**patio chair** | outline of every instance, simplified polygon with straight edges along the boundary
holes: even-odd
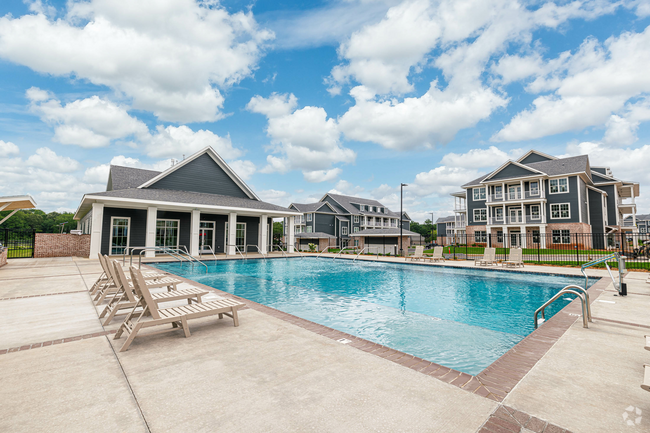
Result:
[[[90,290],[91,296],[94,296],[98,290],[103,289],[103,286],[108,285],[109,292],[112,286],[114,286],[113,281],[110,273],[107,269],[108,257],[105,257],[98,253],[99,262],[102,268],[103,272],[98,279],[93,285]],[[146,279],[153,279],[165,277],[168,274],[157,272],[147,272],[143,274]]]
[[[99,290],[96,293],[94,301],[96,306],[103,302],[109,294],[119,295],[122,289],[118,283],[112,263],[108,256],[104,256],[104,269],[108,274],[110,279],[110,283],[105,285]],[[176,290],[177,284],[182,282],[181,280],[175,279],[163,274],[149,274],[149,277],[143,277],[147,282],[149,288],[153,288],[166,287],[170,290]],[[118,263],[115,260],[114,263]]]
[[[117,283],[121,288],[110,300],[99,316],[100,320],[106,316],[103,325],[105,326],[111,322],[114,317],[120,310],[131,309],[136,306],[137,302],[131,281],[126,279],[125,273],[119,263],[113,261],[114,273]],[[193,302],[200,303],[202,297],[210,292],[193,287],[183,289],[167,291],[168,292],[151,293],[151,297],[156,304],[163,302],[167,302],[187,299],[189,305]],[[144,281],[148,288],[156,287],[157,281]]]
[[[508,267],[517,267],[519,266],[524,267],[523,258],[523,250],[520,248],[511,248],[508,260],[502,262],[502,265]]]
[[[406,260],[410,259],[411,261],[418,260],[423,260],[424,262],[424,246],[416,246],[414,254],[408,257],[406,257]]]
[[[649,351],[650,351],[650,335],[645,335],[645,346],[644,348]]]
[[[433,262],[440,261],[445,261],[445,259],[443,255],[444,247],[440,246],[435,246],[434,249],[433,254],[429,259],[433,261]]]
[[[644,364],[644,377],[642,385],[641,383],[641,388],[647,391],[650,391],[650,364]]]
[[[485,248],[483,257],[479,259],[475,259],[475,266],[480,266],[495,265],[497,264],[496,257],[496,248]]]
[[[130,271],[134,289],[138,298],[137,303],[121,325],[113,339],[119,339],[125,332],[128,336],[119,352],[126,351],[140,330],[144,328],[171,324],[172,328],[146,334],[151,335],[166,332],[174,331],[181,327],[186,338],[190,336],[188,320],[215,315],[222,319],[224,315],[232,318],[235,326],[239,326],[237,310],[246,305],[238,301],[226,298],[221,300],[163,309],[158,309],[157,303],[153,299],[139,270],[131,267]],[[135,312],[138,307],[142,307],[140,314],[136,316]],[[151,319],[147,319],[147,315],[151,315]]]

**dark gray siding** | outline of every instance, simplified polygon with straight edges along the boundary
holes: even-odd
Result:
[[[603,225],[603,196],[599,193],[590,189],[588,190],[589,198],[589,208],[591,224],[593,233],[604,233],[605,229]]]
[[[406,220],[403,220],[402,223],[402,228],[408,230],[410,230],[410,221]]]
[[[569,191],[565,193],[550,194],[549,180],[545,180],[545,186],[547,201],[547,207],[546,211],[547,217],[547,223],[570,223],[579,222],[579,216],[578,183],[577,176],[572,176],[568,178]],[[566,219],[551,219],[551,204],[557,204],[559,203],[569,203],[570,213],[570,218]]]
[[[103,214],[102,230],[101,249],[101,254],[109,254],[111,234],[111,217],[131,217],[129,239],[129,247],[145,246],[147,210],[128,209],[105,207]]]
[[[591,170],[601,174],[606,175],[606,168],[602,167],[591,167]]]
[[[315,228],[315,232],[322,232],[334,236],[335,234],[335,220],[336,220],[334,215],[320,214],[316,214]]]
[[[334,200],[331,197],[327,196],[325,196],[323,201],[325,201],[331,204],[333,208],[342,213],[342,214],[346,214],[349,213]]]
[[[583,180],[578,176],[578,183],[580,190],[580,202],[579,204],[582,210],[582,220],[581,222],[585,223],[589,223],[589,219],[588,198],[587,200],[588,194],[588,190]]]
[[[182,212],[158,211],[157,214],[157,219],[163,219],[180,220],[179,235],[179,248],[186,247],[189,252],[190,248],[191,228],[191,214]]]
[[[446,223],[437,223],[437,227],[436,232],[438,236],[445,236],[446,234]]]
[[[209,155],[204,154],[150,186],[148,188],[174,190],[223,195],[242,198],[249,198],[244,192],[216,163]]]
[[[383,245],[390,246],[397,245],[399,244],[398,239],[398,237],[365,237],[363,242],[367,245]]]
[[[597,188],[607,193],[607,225],[617,225],[617,209],[616,198],[615,185],[608,185],[606,186],[597,186]]]
[[[537,173],[518,166],[511,163],[489,180],[507,179],[511,178],[527,176],[536,175]]]
[[[467,200],[468,218],[467,225],[486,225],[486,222],[474,222],[474,209],[487,209],[486,200],[476,201],[473,200],[473,188],[469,188],[465,191],[467,191]]]
[[[224,253],[225,235],[225,224],[228,220],[228,216],[224,215],[210,214],[202,213],[200,217],[201,221],[215,221],[215,253]]]
[[[527,164],[546,161],[552,160],[549,158],[547,158],[538,154],[534,153],[532,153],[520,162],[522,164]]]
[[[245,247],[248,252],[257,252],[257,248],[252,245],[258,245],[259,237],[259,227],[260,219],[257,217],[253,217],[237,216],[237,223],[246,223],[246,245],[251,245],[250,247]]]
[[[600,176],[597,174],[592,173],[592,179],[594,183],[603,182],[611,182],[612,180],[602,176]],[[591,169],[594,171],[596,170]]]

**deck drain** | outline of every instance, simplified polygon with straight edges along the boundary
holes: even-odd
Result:
[[[339,339],[336,341],[342,344],[347,344],[351,343],[351,340],[343,338]]]

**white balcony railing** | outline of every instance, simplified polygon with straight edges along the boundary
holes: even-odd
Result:
[[[521,191],[513,191],[504,193],[496,194],[491,194],[487,196],[487,203],[497,203],[518,201],[532,199],[544,199],[545,195],[542,191],[538,190],[534,190],[532,191],[526,191],[522,193]]]
[[[490,217],[488,220],[489,225],[508,225],[535,224],[546,224],[546,220],[543,216],[522,215],[517,216],[507,216],[504,218]]]

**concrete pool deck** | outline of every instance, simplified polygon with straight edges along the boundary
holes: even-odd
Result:
[[[629,273],[627,298],[616,297],[610,281],[593,296],[593,323],[584,330],[578,317],[572,315],[567,328],[499,402],[472,393],[425,373],[334,339],[253,307],[240,312],[240,327],[232,327],[232,321],[207,318],[190,322],[192,336],[186,339],[175,333],[138,338],[126,353],[117,352],[124,339],[112,340],[120,320],[102,328],[86,288],[102,273],[97,260],[64,258],[60,259],[12,259],[0,272],[0,431],[8,431],[264,431],[370,431],[503,432],[520,431],[553,432],[565,429],[576,432],[647,431],[650,427],[650,394],[640,389],[644,362],[650,362],[650,352],[643,350],[643,335],[650,332],[650,284],[644,283],[649,273]],[[577,269],[527,266],[524,271],[573,274]],[[606,276],[606,271],[592,270],[589,276]],[[224,295],[214,290],[208,297]]]

